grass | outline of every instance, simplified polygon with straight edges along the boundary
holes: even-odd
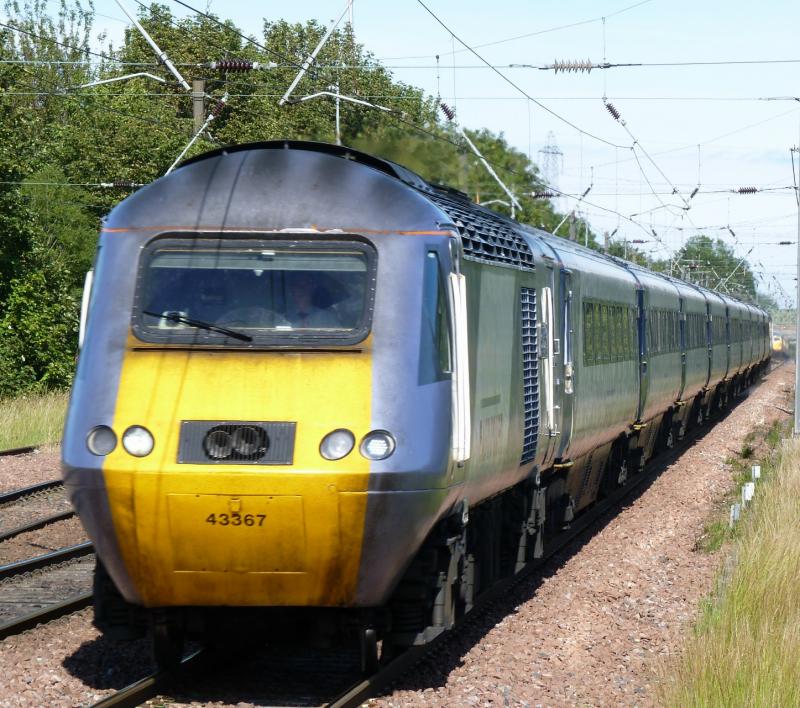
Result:
[[[68,396],[68,392],[47,392],[39,394],[30,394],[11,399],[0,400],[0,450],[35,445],[39,446],[57,444],[61,439]]]
[[[762,466],[762,478],[757,487],[755,499],[739,523],[731,554],[714,593],[702,603],[700,619],[681,656],[669,667],[660,687],[661,705],[707,707],[800,706],[800,441],[789,439],[778,442],[782,430],[774,426],[764,433],[767,444],[778,444],[778,449]]]
[[[756,454],[771,455],[786,433],[786,426],[775,420],[770,426],[760,426],[748,432],[743,441],[741,449],[736,455],[726,458],[725,463],[731,467],[734,486],[722,502],[714,519],[707,523],[702,534],[695,544],[695,550],[709,554],[717,552],[728,541],[738,538],[739,526],[729,528],[729,512],[731,504],[741,499],[741,490],[745,483],[751,481],[753,463],[757,463]]]

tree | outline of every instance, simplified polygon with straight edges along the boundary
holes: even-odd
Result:
[[[713,289],[720,289],[742,299],[754,301],[756,297],[755,277],[745,258],[738,257],[729,246],[720,239],[713,239],[705,235],[696,235],[689,239],[683,248],[679,250],[674,259],[676,275],[685,279]]]

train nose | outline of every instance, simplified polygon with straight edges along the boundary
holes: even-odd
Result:
[[[299,495],[252,495],[170,494],[166,497],[169,532],[168,536],[174,572],[227,573],[303,573],[307,572],[305,521],[303,497]]]
[[[202,475],[136,474],[126,492],[113,493],[124,557],[144,606],[238,605],[247,606],[348,606],[354,604],[367,500],[366,481],[361,474],[287,471],[245,474],[203,471]]]

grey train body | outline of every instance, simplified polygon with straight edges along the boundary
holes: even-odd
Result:
[[[542,554],[546,542],[584,509],[621,484],[654,454],[725,405],[765,367],[770,353],[768,314],[754,306],[593,251],[496,214],[457,192],[429,184],[401,166],[342,147],[292,141],[274,141],[219,150],[196,158],[126,200],[112,212],[101,238],[88,323],[65,433],[64,471],[70,494],[125,602],[139,604],[141,596],[122,558],[102,475],[102,459],[86,451],[86,431],[113,418],[134,300],[138,257],[153,239],[166,233],[242,237],[266,236],[313,240],[359,238],[376,250],[377,262],[369,336],[372,343],[371,426],[391,432],[398,444],[394,455],[371,462],[357,583],[351,603],[388,643],[400,646],[427,641],[470,608],[482,590]]]

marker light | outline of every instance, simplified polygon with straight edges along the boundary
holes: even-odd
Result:
[[[122,437],[122,442],[123,446],[128,453],[134,456],[141,457],[148,455],[152,451],[154,444],[153,438],[149,431],[143,427],[139,426],[131,426],[125,432]]]
[[[382,430],[378,430],[368,433],[362,440],[360,446],[360,452],[365,458],[376,461],[386,459],[394,452],[396,444],[394,438],[389,432]]]
[[[104,425],[100,425],[92,428],[87,436],[87,447],[92,454],[99,456],[104,456],[109,454],[116,448],[117,440],[115,433],[110,427]]]
[[[338,460],[348,455],[352,450],[355,444],[355,437],[351,431],[344,429],[339,429],[333,431],[325,436],[320,444],[320,453],[325,459],[332,460]]]

